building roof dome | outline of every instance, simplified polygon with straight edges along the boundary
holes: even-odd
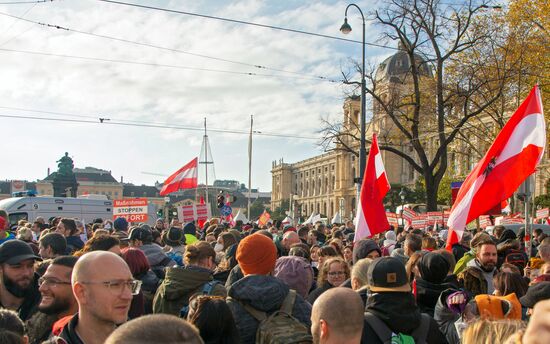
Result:
[[[398,51],[394,54],[383,61],[378,67],[376,73],[376,81],[403,82],[404,77],[410,72],[411,67],[408,55],[404,48],[403,44],[399,41]],[[431,69],[426,60],[415,53],[415,60],[419,62],[421,75],[432,78],[433,74]]]

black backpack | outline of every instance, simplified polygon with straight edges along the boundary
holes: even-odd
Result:
[[[396,342],[391,340],[394,336],[393,331],[381,320],[375,315],[369,312],[365,312],[364,316],[366,321],[371,327],[374,331],[379,339],[385,344],[390,344]],[[422,313],[421,316],[421,322],[419,326],[409,335],[399,334],[401,333],[396,334],[397,337],[412,337],[409,341],[413,339],[415,344],[425,344],[428,342],[426,340],[428,335],[431,319],[429,315]]]

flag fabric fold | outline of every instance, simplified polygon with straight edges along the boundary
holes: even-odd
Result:
[[[354,242],[358,241],[389,229],[389,225],[383,203],[383,199],[390,189],[390,185],[385,170],[378,145],[376,134],[373,134],[372,142],[362,182],[359,202],[358,202],[355,222],[356,228],[356,232],[354,238]]]
[[[162,188],[159,195],[163,196],[175,192],[179,190],[196,188],[198,184],[198,158],[195,158],[185,165],[165,180]]]
[[[540,89],[536,85],[502,129],[485,155],[475,166],[461,186],[454,204],[447,224],[450,230],[447,243],[448,250],[454,243],[459,241],[467,224],[479,216],[484,214],[498,204],[510,197],[516,190],[530,175],[534,173],[538,164],[543,157],[546,144],[546,133]]]

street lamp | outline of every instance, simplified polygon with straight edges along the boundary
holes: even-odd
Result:
[[[360,126],[361,130],[360,147],[359,157],[360,161],[360,171],[358,179],[358,194],[359,196],[366,163],[365,131],[366,123],[366,102],[365,95],[366,91],[365,70],[365,18],[361,9],[357,5],[352,3],[347,6],[345,12],[345,17],[344,22],[340,29],[343,34],[349,34],[352,30],[352,29],[347,20],[348,9],[351,7],[355,7],[361,15],[362,19],[363,38],[362,45],[362,58],[361,81],[361,113]],[[359,199],[358,195],[357,199]]]
[[[404,225],[403,213],[404,209],[404,203],[406,195],[404,188],[401,188],[400,193],[399,191],[399,196],[401,200],[401,225],[404,227],[402,228],[406,227]]]

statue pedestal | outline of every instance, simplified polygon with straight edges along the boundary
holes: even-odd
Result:
[[[74,175],[66,176],[58,175],[54,177],[53,182],[54,197],[77,197],[77,192],[78,184]]]

